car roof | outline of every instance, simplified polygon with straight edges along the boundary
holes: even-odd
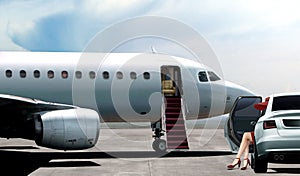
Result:
[[[300,92],[287,92],[285,93],[277,93],[270,96],[272,97],[276,97],[285,96],[298,95],[300,96]]]

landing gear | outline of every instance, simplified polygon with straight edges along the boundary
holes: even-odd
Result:
[[[159,138],[158,139],[162,137],[160,136],[164,136],[164,135],[163,131],[164,132],[161,128],[153,128],[154,133],[152,137],[155,139]]]
[[[155,139],[153,143],[152,142],[152,147],[155,151],[159,153],[163,153],[166,152],[167,147],[166,146],[166,141],[162,139]]]
[[[152,137],[154,138],[154,142],[152,144],[152,148],[157,152],[161,153],[166,152],[167,147],[166,142],[165,140],[161,139],[160,139],[163,135],[164,137],[164,130],[162,130],[161,121],[158,121],[151,124],[151,125],[153,133],[154,133]]]

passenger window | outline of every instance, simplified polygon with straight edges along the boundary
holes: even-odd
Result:
[[[198,74],[199,81],[202,82],[208,82],[208,80],[207,75],[205,71],[200,71]]]
[[[105,79],[109,79],[109,72],[105,71],[102,73],[103,78]]]
[[[48,78],[51,79],[55,78],[54,77],[54,72],[51,70],[49,70],[47,74],[48,74]]]
[[[150,73],[148,72],[144,72],[143,77],[144,75],[144,79],[149,80],[150,78]]]
[[[123,73],[119,71],[119,72],[116,73],[117,80],[118,79],[123,79]]]
[[[93,71],[90,71],[89,74],[90,79],[95,79],[96,75],[97,74]]]
[[[214,72],[210,71],[208,71],[208,73],[210,81],[216,81],[221,80]]]
[[[21,78],[25,78],[26,76],[26,71],[25,70],[21,70],[20,72],[20,76]]]
[[[10,70],[6,70],[6,76],[7,78],[11,78],[12,76],[12,71]]]
[[[63,79],[67,79],[68,77],[68,72],[67,71],[63,71],[62,70],[61,75]]]
[[[82,77],[82,72],[81,71],[77,71],[75,72],[75,76],[77,79],[81,79]]]
[[[33,72],[34,78],[39,78],[40,76],[40,71],[36,70]]]
[[[130,74],[130,78],[133,79],[137,79],[137,74],[135,72],[131,72]]]

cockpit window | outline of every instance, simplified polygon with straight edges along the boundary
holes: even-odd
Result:
[[[208,73],[210,81],[217,81],[222,79],[216,75],[213,71],[208,71]]]
[[[205,71],[200,71],[198,74],[199,81],[202,82],[208,82],[208,80],[207,75]]]

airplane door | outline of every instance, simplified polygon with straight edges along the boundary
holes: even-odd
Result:
[[[255,125],[257,121],[261,115],[261,111],[254,108],[254,104],[256,104],[262,102],[262,97],[256,96],[249,96],[245,97],[241,97],[237,98],[231,111],[227,122],[225,125],[224,132],[226,138],[231,148],[231,150],[237,152],[244,132],[249,132],[254,130]]]
[[[176,66],[162,66],[161,69],[161,79],[162,89],[162,93],[166,96],[182,97],[183,93],[182,88],[182,84],[180,67]]]

